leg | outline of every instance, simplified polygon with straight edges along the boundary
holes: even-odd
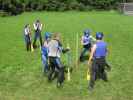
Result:
[[[26,50],[29,51],[28,44],[28,37],[29,36],[25,35],[25,40],[26,46]]]
[[[26,43],[26,50],[29,51],[28,43]]]
[[[102,68],[101,71],[101,75],[102,81],[103,79],[106,83],[108,81],[107,77],[107,73],[106,73],[104,68]]]
[[[101,79],[105,80],[103,81],[109,81],[107,79],[107,75],[105,71],[106,62],[105,59],[101,59],[99,62],[100,71],[100,75]]]
[[[36,31],[35,34],[33,45],[33,48],[36,48],[36,41],[38,37],[38,33]]]
[[[47,57],[44,55],[42,55],[42,60],[44,67],[43,65],[42,71],[43,73],[47,73],[48,71],[48,66]]]
[[[31,43],[30,36],[28,36],[28,47],[31,52]]]
[[[52,77],[54,72],[55,72],[55,69],[54,58],[49,58],[50,66],[50,70],[48,74],[48,81],[52,81]]]
[[[56,66],[59,71],[57,81],[57,87],[60,87],[64,81],[64,69],[59,58],[56,59],[56,63],[57,65]]]
[[[91,71],[90,81],[89,85],[89,89],[92,90],[94,87],[95,82],[96,78],[96,74],[97,74],[96,70],[97,66],[95,59],[92,64]]]
[[[83,48],[83,52],[82,50],[80,57],[80,61],[83,61],[84,54],[89,50],[87,48]]]
[[[40,42],[41,48],[43,44],[42,42],[42,39],[41,32],[39,34]]]

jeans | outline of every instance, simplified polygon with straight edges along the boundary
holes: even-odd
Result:
[[[92,66],[90,70],[91,74],[90,77],[91,75],[89,86],[93,88],[95,83],[96,79],[100,79],[98,78],[105,80],[103,81],[107,81],[107,75],[105,71],[106,62],[105,58],[101,58],[97,59],[93,59]]]
[[[42,70],[44,73],[48,72],[48,57],[44,55],[42,55],[42,61],[43,65]]]
[[[38,37],[40,40],[40,44],[42,48],[43,42],[42,44],[42,39],[41,32],[40,31],[36,31],[35,34],[33,45],[34,48],[36,45],[36,41]]]
[[[31,50],[31,43],[30,36],[29,35],[25,35],[25,37],[26,47],[27,51]]]
[[[52,77],[54,73],[57,73],[57,83],[61,83],[59,84],[63,83],[64,79],[64,68],[60,60],[60,58],[56,57],[49,57],[50,67],[50,74],[49,72],[48,79],[49,81],[52,80]]]

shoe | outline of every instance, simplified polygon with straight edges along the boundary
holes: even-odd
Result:
[[[58,82],[57,83],[57,88],[61,88],[62,86],[62,84]]]
[[[89,91],[93,91],[93,87],[91,86],[89,86],[88,89]]]

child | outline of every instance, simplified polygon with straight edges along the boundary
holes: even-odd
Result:
[[[109,68],[110,70],[110,65],[109,67],[106,61],[107,51],[107,43],[103,41],[103,38],[104,36],[102,32],[97,32],[96,35],[96,44],[93,45],[90,56],[88,63],[89,64],[90,64],[92,60],[92,67],[90,68],[91,72],[91,73],[90,77],[91,76],[89,85],[89,89],[92,90],[94,88],[95,80],[98,78],[100,78],[104,80],[105,81],[107,81],[107,75],[105,71],[105,66]]]
[[[37,21],[33,24],[34,28],[35,34],[33,45],[34,48],[36,48],[36,41],[38,37],[40,40],[40,44],[42,47],[42,44],[43,46],[41,33],[42,29],[42,25],[40,21],[39,20],[35,20]]]
[[[24,28],[24,34],[26,45],[26,49],[27,51],[31,51],[31,36],[30,25],[28,24],[26,24]]]
[[[88,51],[90,51],[92,44],[92,43],[96,41],[97,40],[90,35],[91,31],[88,29],[86,30],[85,30],[83,35],[81,39],[81,44],[83,45],[83,49],[80,55],[80,61],[83,61],[84,54]]]
[[[61,53],[63,52],[64,53],[68,51],[69,51],[70,48],[68,47],[67,49],[63,49],[62,45],[60,41],[60,34],[58,33],[54,33],[53,38],[49,43],[48,47],[49,51],[48,55],[49,57],[50,68],[50,72],[48,76],[48,80],[51,81],[52,79],[53,74],[56,73],[57,73],[57,87],[63,86],[62,85],[62,84],[64,80],[64,67],[62,63],[60,57],[61,59]]]
[[[45,37],[44,43],[41,49],[42,54],[41,52],[42,58],[43,68],[43,72],[44,74],[48,72],[49,68],[48,67],[48,44],[51,38],[51,33],[47,32],[46,31],[45,35],[44,39]]]

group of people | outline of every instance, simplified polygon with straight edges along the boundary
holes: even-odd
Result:
[[[64,66],[61,61],[60,56],[61,58],[61,53],[67,53],[70,49],[68,46],[65,50],[65,47],[64,49],[60,40],[60,33],[53,33],[53,34],[49,32],[45,32],[44,37],[44,42],[42,36],[41,37],[42,25],[38,19],[33,25],[35,34],[34,40],[32,45],[32,43],[30,26],[28,23],[24,28],[24,34],[26,45],[27,52],[28,51],[32,51],[32,49],[36,49],[37,48],[36,41],[38,37],[40,41],[41,52],[41,56],[43,65],[42,70],[44,75],[47,75],[48,79],[49,83],[50,82],[56,78],[57,78],[57,87],[61,87],[64,80],[65,79],[64,74]]]
[[[108,81],[107,77],[106,68],[108,71],[111,70],[110,64],[109,66],[106,60],[106,58],[108,51],[107,44],[108,43],[104,42],[103,38],[104,36],[103,32],[96,32],[96,38],[95,38],[90,34],[91,32],[90,30],[86,30],[85,29],[84,34],[81,39],[81,44],[83,45],[83,49],[80,55],[80,56],[79,60],[82,61],[83,61],[84,55],[86,52],[87,51],[91,52],[89,53],[90,55],[89,54],[88,67],[89,65],[88,69],[90,73],[89,72],[90,76],[89,87],[88,86],[89,90],[93,90],[95,82],[97,79],[101,79],[107,82]]]
[[[24,34],[26,45],[26,47],[27,51],[31,51],[32,47],[35,49],[36,47],[37,49],[36,41],[38,37],[40,40],[40,45],[42,46],[43,45],[41,33],[42,29],[42,25],[43,26],[39,20],[36,20],[34,24],[33,25],[34,30],[35,34],[34,38],[33,45],[32,44],[31,29],[31,28],[29,24],[26,24],[24,28]]]
[[[34,40],[32,45],[31,36],[31,34],[30,25],[28,24],[24,27],[24,31],[26,46],[27,51],[31,51],[33,49],[31,48],[36,49],[37,46],[36,43],[37,38],[39,38],[40,42],[41,50],[41,56],[43,65],[42,70],[45,75],[47,72],[48,81],[50,82],[56,78],[57,78],[57,87],[61,87],[63,82],[64,82],[64,66],[61,61],[61,53],[66,53],[70,51],[70,47],[63,48],[61,41],[60,42],[61,34],[59,33],[55,33],[45,32],[44,38],[44,42],[41,35],[42,27],[43,26],[38,19],[33,25],[35,34]],[[98,79],[102,79],[105,81],[107,81],[107,75],[105,70],[106,68],[110,69],[110,67],[107,63],[106,61],[106,57],[108,52],[107,47],[107,43],[103,41],[104,34],[101,32],[96,32],[96,38],[95,38],[91,35],[91,31],[88,29],[83,32],[83,36],[81,38],[81,44],[83,47],[83,49],[80,55],[79,60],[81,62],[83,61],[85,53],[88,51],[90,52],[88,63],[89,65],[88,69],[90,73],[89,89],[92,90],[94,87],[95,81]],[[33,48],[32,46],[33,44]]]

